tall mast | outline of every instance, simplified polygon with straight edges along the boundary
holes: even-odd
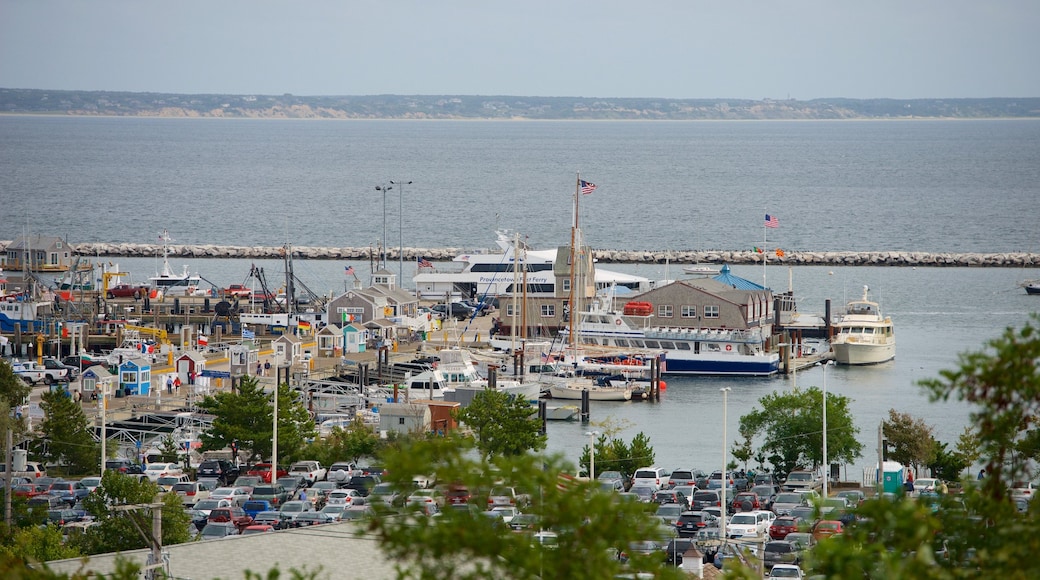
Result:
[[[568,307],[570,310],[568,318],[568,334],[570,341],[572,350],[576,350],[577,345],[575,332],[576,330],[575,320],[577,314],[574,301],[575,293],[576,271],[577,266],[576,259],[576,242],[578,226],[579,210],[580,184],[580,172],[578,172],[576,178],[576,184],[574,196],[573,223],[571,230],[570,255],[570,287],[568,299]]]

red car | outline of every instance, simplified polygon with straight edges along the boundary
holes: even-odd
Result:
[[[761,509],[760,499],[759,499],[758,495],[752,492],[741,492],[734,496],[732,504],[736,511],[749,511]]]
[[[106,294],[106,298],[141,298],[148,295],[149,287],[145,285],[120,284],[109,288]]]
[[[246,473],[247,475],[260,477],[264,483],[271,483],[271,463],[259,463],[250,468]],[[289,475],[287,469],[280,466],[276,471],[275,479]]]
[[[838,535],[843,533],[843,522],[836,520],[820,520],[813,528],[812,534],[817,541],[827,537]]]
[[[802,520],[800,517],[792,516],[781,516],[774,520],[769,529],[769,535],[771,539],[778,540],[785,539],[789,533],[797,532]]]
[[[229,296],[246,298],[251,295],[251,290],[243,285],[239,284],[232,284],[222,290],[224,295]]]

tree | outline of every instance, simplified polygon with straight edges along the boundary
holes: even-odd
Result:
[[[198,408],[215,416],[211,429],[201,435],[203,450],[217,450],[229,447],[236,440],[240,448],[250,448],[250,461],[271,457],[272,450],[273,426],[273,394],[266,394],[255,377],[243,377],[236,392],[221,392],[204,398]],[[278,443],[280,458],[290,461],[301,453],[305,440],[316,436],[314,425],[305,407],[286,383],[278,386]]]
[[[176,440],[170,435],[166,435],[161,441],[161,445],[159,449],[159,461],[164,462],[176,462],[180,461],[180,452],[181,450]]]
[[[796,389],[792,391],[774,392],[759,399],[761,407],[741,417],[739,426],[741,434],[763,437],[762,450],[767,454],[775,473],[787,473],[799,465],[811,466],[814,470],[823,464],[822,439],[822,414],[823,392],[815,386],[806,390]],[[849,400],[846,396],[827,394],[828,461],[848,463],[861,456],[863,446],[855,439],[859,431],[854,424],[849,408]]]
[[[7,360],[0,359],[0,399],[2,399],[4,408],[8,408],[22,404],[31,392],[32,387],[13,372],[13,368]]]
[[[30,526],[18,529],[14,532],[9,545],[0,546],[0,560],[9,559],[21,559],[26,563],[35,563],[53,560],[78,557],[82,554],[77,548],[65,544],[61,528],[55,525],[46,525],[42,526]]]
[[[748,461],[751,460],[754,454],[753,439],[753,435],[752,433],[741,430],[740,433],[744,438],[743,442],[738,445],[735,445],[731,451],[731,455],[737,460],[743,463],[743,470],[747,470]]]
[[[988,350],[961,354],[958,369],[940,371],[940,378],[920,382],[933,402],[955,399],[971,403],[970,419],[975,428],[961,436],[972,445],[975,440],[988,475],[980,481],[966,480],[963,494],[940,498],[938,507],[931,500],[875,499],[859,507],[857,523],[846,528],[845,533],[819,544],[810,558],[811,572],[829,577],[860,577],[938,579],[975,578],[981,575],[1005,578],[1040,578],[1040,561],[1035,556],[1040,547],[1040,511],[1034,503],[1027,513],[1019,513],[1007,497],[1008,484],[1026,476],[1023,464],[1009,460],[1016,445],[1036,424],[1040,403],[1040,375],[1036,363],[1040,356],[1040,335],[1034,325],[1040,319],[1037,315],[1019,331],[1009,328],[998,338],[987,342]],[[945,446],[940,445],[937,458],[946,454]],[[957,452],[968,461],[960,446]]]
[[[383,459],[389,474],[386,480],[401,490],[413,489],[412,474],[436,473],[439,480],[456,482],[472,490],[487,490],[501,480],[530,494],[532,503],[523,510],[538,517],[541,529],[555,531],[558,545],[545,549],[528,534],[515,533],[478,511],[449,509],[432,519],[410,511],[399,517],[371,517],[367,531],[376,535],[387,557],[400,564],[399,578],[448,579],[507,578],[532,579],[539,578],[610,579],[624,572],[646,571],[656,578],[683,578],[681,571],[666,565],[659,554],[644,556],[633,554],[626,570],[617,559],[618,550],[626,550],[631,542],[661,537],[660,525],[642,503],[617,500],[617,494],[598,491],[594,483],[561,476],[575,469],[558,457],[539,454],[499,455],[490,461],[469,452],[476,443],[452,434],[446,437],[407,441],[400,449],[386,452]],[[383,511],[391,509],[376,502],[375,509]],[[473,502],[479,505],[486,497],[477,497]]]
[[[606,471],[619,471],[624,479],[629,480],[637,469],[654,465],[655,455],[654,448],[650,445],[649,438],[642,432],[638,432],[629,444],[619,438],[608,439],[608,435],[602,433],[595,442],[595,458],[597,474]],[[584,446],[579,462],[584,474],[588,475],[590,464],[590,447]]]
[[[540,433],[541,425],[535,418],[531,405],[527,401],[496,390],[486,389],[475,396],[469,405],[456,413],[456,418],[472,430],[476,439],[476,446],[485,459],[501,456],[513,456],[522,454],[532,450],[540,450],[545,447],[546,437]]]
[[[160,488],[150,481],[141,481],[116,471],[105,471],[100,486],[84,500],[84,507],[97,521],[99,525],[90,527],[77,540],[76,546],[86,554],[95,554],[144,548],[150,545],[141,533],[150,534],[152,528],[151,517],[144,514],[145,510],[118,511],[110,509],[110,506],[146,504],[158,502],[163,503],[161,520],[162,526],[162,545],[183,543],[190,539],[188,527],[191,523],[190,517],[184,510],[180,497],[175,494],[164,494],[160,500],[156,499]]]
[[[888,420],[883,423],[883,434],[893,448],[888,453],[888,458],[901,464],[910,466],[916,474],[919,468],[932,462],[935,457],[935,441],[933,435],[933,429],[920,418],[916,418],[907,413],[902,413],[890,408]]]
[[[954,482],[958,481],[961,475],[970,464],[966,459],[963,454],[957,451],[949,451],[947,444],[932,440],[935,449],[934,459],[926,465],[934,476],[945,481]]]
[[[42,436],[47,442],[46,461],[61,465],[67,465],[70,473],[88,473],[95,472],[99,464],[100,446],[93,441],[88,420],[79,404],[73,401],[64,390],[46,391],[42,396],[41,406],[46,415],[39,427]]]

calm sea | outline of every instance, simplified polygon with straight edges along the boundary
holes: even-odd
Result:
[[[581,199],[581,222],[589,243],[596,248],[677,250],[717,248],[740,249],[763,244],[763,213],[779,215],[780,228],[768,231],[766,246],[800,250],[887,250],[949,252],[1040,251],[1036,225],[1040,212],[1040,121],[738,122],[502,122],[298,121],[0,117],[0,239],[11,239],[25,232],[67,236],[70,241],[155,243],[164,228],[180,243],[359,247],[378,245],[385,234],[389,246],[490,248],[496,227],[518,230],[538,249],[567,243],[576,171],[600,187]],[[785,291],[790,277],[803,311],[821,312],[828,298],[836,310],[867,286],[895,321],[898,340],[896,361],[871,368],[828,367],[826,390],[849,397],[866,455],[847,469],[849,479],[860,479],[862,468],[873,462],[877,425],[890,408],[920,416],[935,427],[936,438],[952,444],[968,422],[966,405],[929,403],[915,382],[957,365],[958,353],[978,349],[1008,326],[1020,326],[1040,303],[1016,285],[1040,272],[1017,269],[770,267],[764,271],[768,286]],[[713,469],[722,465],[722,387],[728,386],[728,441],[737,441],[737,422],[764,394],[794,386],[824,386],[823,367],[792,376],[763,379],[671,379],[662,403],[595,404],[592,420],[619,423],[625,440],[642,430],[650,436],[661,465]],[[296,274],[318,293],[344,290],[343,266],[353,264],[362,277],[370,271],[369,263],[296,260]],[[246,281],[249,260],[177,260],[219,285]],[[549,448],[576,460],[591,428],[575,424],[550,424]],[[679,264],[604,266],[657,279],[679,277]],[[144,280],[159,267],[155,259],[114,259],[137,280]],[[734,274],[762,282],[762,266],[734,266]],[[392,180],[414,182],[385,195],[374,188]],[[276,261],[257,261],[275,281],[282,267]],[[415,269],[404,265],[405,286]]]

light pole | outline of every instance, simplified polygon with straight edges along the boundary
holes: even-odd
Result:
[[[829,469],[827,439],[827,369],[834,361],[828,360],[823,363],[823,401],[822,416],[823,468],[824,470],[822,486],[822,495],[825,500],[828,496],[828,485]]]
[[[590,431],[585,434],[590,437],[590,467],[589,471],[590,481],[595,481],[595,439],[600,433],[596,431]]]
[[[719,389],[723,396],[723,410],[722,451],[721,492],[720,527],[720,540],[725,544],[726,536],[727,500],[726,490],[728,481],[726,460],[727,454],[726,446],[727,440],[727,397],[730,387],[726,387]]]
[[[382,268],[386,267],[387,242],[386,235],[386,193],[393,188],[389,185],[383,185],[381,186],[376,186],[375,189],[382,192],[383,196],[383,230],[381,256]]]
[[[409,185],[413,183],[411,180],[407,181],[399,181],[389,181],[393,185],[397,185],[399,193],[399,276],[398,283],[399,287],[403,287],[403,202],[403,190],[405,185]]]

